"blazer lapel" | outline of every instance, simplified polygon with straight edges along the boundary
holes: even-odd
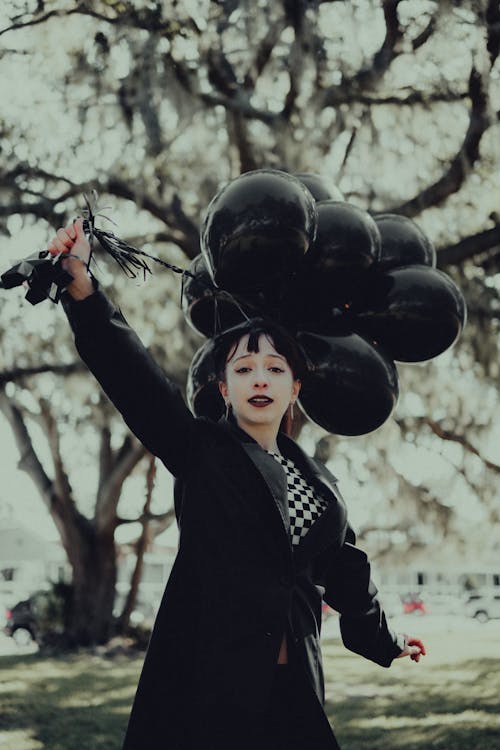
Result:
[[[286,475],[283,469],[274,458],[270,455],[250,436],[238,427],[234,421],[221,418],[219,423],[232,437],[236,438],[264,481],[274,502],[273,505],[277,510],[291,550],[290,531],[290,524]]]
[[[254,464],[264,480],[273,498],[280,515],[283,525],[288,537],[290,533],[290,524],[287,489],[287,482],[285,473],[283,469],[273,457],[267,453],[256,443],[243,443],[242,446],[250,459]]]

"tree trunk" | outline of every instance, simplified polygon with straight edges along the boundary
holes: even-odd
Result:
[[[115,619],[113,613],[116,578],[116,551],[113,533],[98,535],[94,532],[83,539],[77,554],[73,549],[70,560],[73,570],[73,596],[67,626],[67,636],[71,645],[83,645],[102,644],[108,641],[115,633]]]

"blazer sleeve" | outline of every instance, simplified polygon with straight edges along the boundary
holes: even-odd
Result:
[[[60,298],[74,334],[76,348],[81,358],[96,378],[131,430],[149,451],[160,458],[167,468],[175,476],[183,475],[189,464],[195,437],[195,419],[187,407],[177,386],[171,382],[126,321],[123,315],[98,287],[98,282],[94,280],[95,291],[84,300],[76,301],[66,292]]]
[[[402,649],[398,643],[398,636],[389,627],[377,596],[378,591],[370,576],[370,565],[366,553],[355,545],[356,538],[352,528],[348,526],[345,540],[337,555],[333,555],[327,563],[324,579],[325,592],[323,597],[327,604],[340,613],[340,627],[343,643],[349,649],[385,667],[389,667],[393,659],[400,654]]]

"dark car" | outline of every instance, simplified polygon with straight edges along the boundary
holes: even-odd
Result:
[[[12,637],[19,646],[25,646],[36,640],[36,617],[33,608],[32,598],[20,602],[11,608],[5,611],[5,624],[3,630],[5,634]]]

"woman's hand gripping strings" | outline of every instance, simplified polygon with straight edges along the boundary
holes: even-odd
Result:
[[[66,289],[75,300],[83,300],[95,291],[88,270],[88,265],[91,254],[91,247],[83,229],[83,219],[79,218],[64,228],[58,228],[56,235],[49,243],[47,249],[52,256],[67,254],[67,258],[62,259],[62,267],[75,278]]]

